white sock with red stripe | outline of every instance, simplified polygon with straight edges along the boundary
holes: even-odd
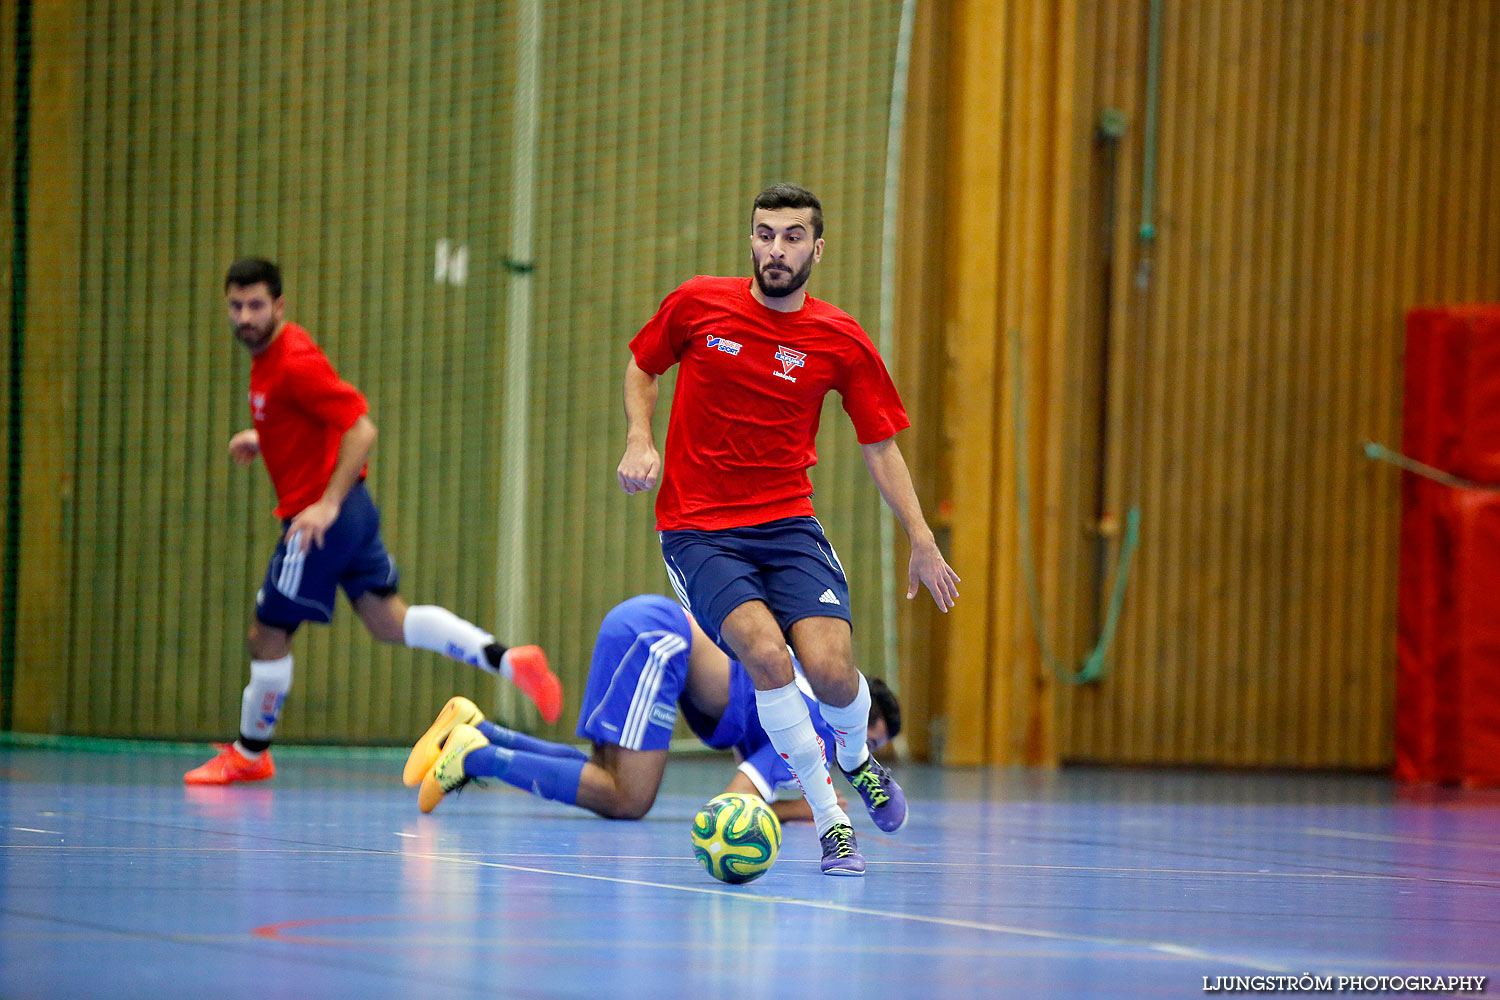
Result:
[[[787,763],[802,788],[803,794],[813,811],[815,824],[820,837],[838,823],[849,824],[849,817],[839,806],[826,764],[825,749],[813,726],[807,706],[795,682],[778,689],[755,691],[759,719],[775,749]]]

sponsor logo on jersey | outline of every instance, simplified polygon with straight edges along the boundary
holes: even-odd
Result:
[[[707,336],[707,346],[736,357],[740,352],[742,348],[742,344],[727,339],[719,336]]]
[[[659,726],[669,728],[675,726],[677,715],[676,706],[658,703],[651,708],[650,717],[652,723]]]
[[[841,604],[837,597],[830,588],[825,590],[819,598],[820,603],[836,605],[837,606]]]
[[[792,382],[797,381],[796,377],[790,374],[793,369],[804,366],[806,356],[804,352],[793,351],[782,346],[778,345],[778,349],[774,357],[783,366],[780,371],[772,371],[776,376]]]

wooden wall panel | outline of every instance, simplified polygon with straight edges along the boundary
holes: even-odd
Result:
[[[71,366],[80,334],[67,314],[76,293],[78,274],[76,252],[83,211],[76,195],[79,173],[76,155],[83,102],[79,66],[83,40],[73,2],[48,0],[31,7],[33,39],[48,39],[48,45],[34,44],[31,75],[30,154],[31,173],[26,207],[28,240],[25,315],[26,344],[21,364],[23,418],[21,432],[21,485],[17,508],[6,512],[18,524],[20,573],[17,583],[13,725],[19,729],[60,725],[63,714],[58,622],[66,620],[68,591],[73,570],[69,548],[71,526],[67,511],[73,496],[74,477],[67,461],[72,441],[75,376]],[[55,144],[36,141],[42,136],[58,139]]]
[[[5,264],[0,270],[0,367],[0,470],[9,470],[12,457],[10,442],[14,401],[11,385],[12,363],[13,308],[15,304],[15,272],[12,262],[15,249],[14,202],[16,194],[17,114],[16,73],[12,70],[26,53],[17,52],[17,5],[11,0],[0,1],[0,260]],[[0,488],[0,566],[8,567],[7,555],[10,500],[8,487]],[[12,665],[0,660],[0,719],[4,719],[7,708],[5,700],[14,675],[6,676]],[[6,649],[7,615],[0,613],[0,649]],[[13,586],[14,580],[0,581],[0,587]]]
[[[923,237],[930,263],[902,285],[903,351],[944,386],[923,401],[943,416],[939,456],[918,467],[918,481],[931,481],[963,583],[960,607],[943,623],[909,615],[908,649],[938,669],[923,689],[933,716],[912,747],[949,763],[1086,761],[1376,768],[1390,759],[1398,479],[1361,456],[1362,440],[1399,438],[1403,310],[1416,303],[1500,297],[1500,162],[1494,130],[1500,7],[1480,0],[1374,0],[1343,4],[1251,0],[1163,3],[1157,161],[1144,163],[1149,0],[1044,6],[976,0],[941,6],[918,42],[945,54],[914,59],[943,84],[913,89],[913,116],[945,141],[946,169],[931,164],[924,148],[908,148],[909,192],[945,225]],[[1143,533],[1107,678],[1099,685],[1058,684],[1094,645],[1115,576],[1120,524],[1132,503],[1143,509]],[[1010,396],[1019,384],[1028,433],[1019,454],[1032,486],[1029,522],[1016,509],[1017,436]],[[1028,614],[1021,531],[1033,540],[1045,651]],[[1121,111],[1127,128],[1117,148],[1098,138],[1104,110]],[[1024,339],[1019,366],[1007,344],[1013,329]]]
[[[1392,472],[1362,459],[1361,441],[1399,439],[1403,313],[1412,304],[1500,297],[1500,163],[1492,122],[1500,119],[1494,80],[1500,8],[1485,1],[1165,4],[1157,232],[1154,244],[1138,240],[1146,2],[1101,3],[1094,14],[1093,106],[1125,109],[1130,122],[1116,195],[1125,211],[1113,232],[1112,312],[1114,425],[1130,429],[1110,456],[1107,474],[1116,508],[1137,500],[1145,511],[1143,541],[1111,676],[1103,685],[1071,691],[1061,702],[1062,759],[1160,763],[1378,767],[1390,761],[1398,482]]]
[[[952,554],[952,501],[943,497],[939,482],[950,431],[944,427],[948,377],[943,314],[944,255],[917,249],[942,246],[949,220],[945,218],[944,181],[949,160],[946,117],[928,110],[942,104],[953,72],[947,54],[952,41],[950,21],[936,4],[918,4],[915,14],[902,154],[900,200],[897,230],[901,238],[900,281],[894,290],[896,303],[894,364],[913,427],[901,436],[900,445],[912,474],[914,486],[943,552]],[[940,759],[944,754],[947,694],[954,672],[948,668],[946,630],[959,615],[941,613],[925,592],[915,600],[898,602],[900,684],[905,750],[921,759]],[[910,553],[900,539],[892,556],[898,568],[905,568]],[[973,595],[967,576],[959,591]],[[964,564],[961,575],[978,571]]]
[[[1079,22],[1074,4],[1044,5],[978,0],[942,8],[942,26],[921,36],[923,44],[951,43],[943,74],[945,86],[916,92],[930,103],[917,111],[938,120],[928,131],[945,136],[946,169],[940,173],[923,162],[921,149],[909,150],[915,176],[925,191],[942,190],[942,242],[930,249],[939,271],[918,273],[901,290],[909,323],[913,306],[939,296],[938,322],[916,323],[902,330],[910,351],[923,354],[943,372],[941,454],[936,461],[936,513],[950,532],[948,558],[963,579],[959,604],[946,619],[924,621],[942,677],[931,684],[933,713],[926,751],[948,764],[1047,762],[1056,756],[1052,679],[1032,637],[1017,543],[1024,529],[1049,553],[1062,547],[1062,450],[1070,426],[1063,406],[1069,323],[1069,275],[1075,251],[1069,240],[1079,157],[1073,146],[1073,74]],[[1025,461],[1032,485],[1032,518],[1023,526],[1014,493],[1018,460]],[[1050,609],[1066,603],[1070,578],[1042,576],[1042,603]],[[1011,356],[1011,330],[1023,346],[1025,383]],[[1027,434],[1022,442],[1015,403],[1020,403]]]
[[[1001,449],[995,429],[997,358],[993,332],[999,328],[999,298],[992,282],[1000,267],[999,231],[1002,161],[995,138],[1001,127],[1004,104],[1002,64],[990,57],[1003,42],[1005,5],[979,2],[957,5],[945,36],[953,42],[944,100],[965,111],[948,122],[945,190],[965,192],[961,201],[949,196],[945,203],[942,283],[943,309],[942,345],[946,347],[942,453],[938,479],[942,509],[952,511],[951,544],[946,556],[961,578],[960,601],[942,623],[946,628],[935,638],[943,650],[938,660],[948,667],[935,704],[936,758],[955,763],[981,763],[987,746],[995,649],[990,624],[999,613],[991,538],[994,465]]]

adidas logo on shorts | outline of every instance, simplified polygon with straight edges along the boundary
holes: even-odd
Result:
[[[836,605],[840,605],[840,602],[836,596],[830,588],[825,590],[819,598],[820,603]]]

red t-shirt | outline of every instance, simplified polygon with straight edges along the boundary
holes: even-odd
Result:
[[[759,524],[780,518],[813,514],[811,483],[806,470],[817,462],[815,443],[824,395],[837,389],[862,445],[884,440],[910,425],[898,394],[874,345],[852,316],[809,295],[798,313],[785,314],[766,308],[751,296],[750,279],[698,276],[673,291],[629,345],[639,368],[655,376],[680,363],[669,421],[663,469],[656,506],[658,530],[717,529]]]
[[[258,433],[261,453],[279,500],[275,515],[284,519],[294,516],[321,498],[336,465],[342,436],[369,409],[366,399],[357,389],[340,379],[327,358],[302,327],[288,321],[266,349],[252,360],[249,395],[254,426]]]

